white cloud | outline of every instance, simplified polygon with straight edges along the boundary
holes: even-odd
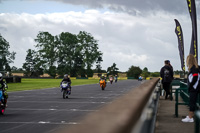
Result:
[[[177,16],[164,12],[159,12],[145,17],[139,16],[135,16],[124,13],[119,13],[106,11],[102,13],[97,10],[87,10],[84,12],[72,12],[58,13],[36,14],[34,15],[26,13],[19,14],[5,13],[0,13],[0,32],[5,39],[11,44],[11,51],[17,52],[14,65],[18,67],[22,67],[22,63],[24,63],[27,49],[33,49],[35,44],[34,40],[39,32],[40,31],[47,31],[55,36],[63,32],[70,32],[76,34],[80,31],[85,31],[91,33],[99,42],[99,47],[103,54],[103,64],[102,62],[103,69],[108,69],[114,62],[121,71],[127,71],[131,65],[138,66],[142,68],[147,67],[151,71],[159,71],[162,66],[165,59],[169,59],[174,67],[175,70],[180,70],[180,61],[178,52],[177,39],[174,31],[175,27],[174,18],[178,18],[183,27],[185,43],[190,45],[191,33],[191,27],[187,26],[192,24],[189,17],[181,15]],[[185,51],[188,54],[188,46],[186,46]]]

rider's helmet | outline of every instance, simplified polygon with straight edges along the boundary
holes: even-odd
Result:
[[[66,79],[68,79],[68,74],[65,74],[64,77]]]
[[[3,80],[3,76],[1,72],[0,75],[0,81]]]

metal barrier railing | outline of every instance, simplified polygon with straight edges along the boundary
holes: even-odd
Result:
[[[195,128],[194,132],[197,133],[199,133],[200,129],[199,131],[200,125],[200,94],[198,94],[198,97],[196,105],[197,109],[195,112]]]
[[[146,108],[143,112],[143,116],[140,117],[142,118],[144,118],[144,115],[148,115],[147,116],[145,120],[143,119],[143,121],[139,129],[141,130],[139,130],[136,128],[134,129],[132,133],[134,132],[135,133],[154,133],[155,131],[155,127],[157,112],[159,99],[160,95],[161,85],[160,81],[159,81],[155,88],[154,92],[152,93],[151,98],[150,98]]]
[[[181,81],[180,82],[180,88],[176,89],[175,92],[175,101],[176,99],[175,106],[175,116],[178,117],[178,105],[188,105],[189,97],[188,92],[187,94],[188,89],[187,88],[187,84]],[[179,93],[182,98],[184,102],[179,102]]]
[[[77,125],[73,125],[73,126],[66,129],[63,129],[60,133],[64,132],[77,133],[132,133],[143,133],[147,130],[148,133],[152,133],[154,132],[155,124],[155,119],[157,112],[157,105],[159,98],[159,94],[160,87],[159,78],[154,78],[150,80],[145,82],[138,87],[130,91],[126,94],[119,98],[113,101],[112,103],[105,106],[99,110],[90,114]]]
[[[189,95],[187,85],[187,83],[183,82],[184,80],[181,81],[180,79],[178,82],[178,80],[174,82],[172,82],[172,87],[173,85],[177,86],[175,85],[180,85],[180,87],[176,89],[174,89],[175,91],[175,101],[176,99],[175,106],[175,116],[178,117],[178,106],[181,105],[189,105]],[[198,110],[195,111],[195,128],[194,133],[200,133],[200,95],[199,93],[198,98],[196,104],[196,106]],[[183,101],[184,102],[179,102],[179,94],[182,97]],[[171,90],[171,96],[173,92]]]
[[[197,110],[195,113],[195,128],[194,132],[197,133],[199,133],[200,123],[200,110]]]
[[[182,83],[187,79],[181,79],[177,78],[173,80],[170,86],[170,100],[173,100],[173,94],[177,93],[175,92],[177,88],[172,88],[175,87],[179,87],[180,89],[181,84],[182,86],[181,81]]]

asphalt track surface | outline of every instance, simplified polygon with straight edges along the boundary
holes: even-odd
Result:
[[[0,133],[54,133],[64,128],[78,124],[82,124],[78,122],[85,116],[85,115],[94,111],[98,111],[98,109],[107,104],[109,104],[115,99],[125,94],[130,90],[140,85],[141,82],[134,80],[126,80],[120,81],[112,84],[108,83],[106,88],[103,92],[98,84],[87,85],[77,86],[72,86],[72,93],[68,99],[63,99],[59,88],[54,88],[38,90],[27,91],[15,92],[9,92],[8,106],[6,110],[5,114],[0,116]]]

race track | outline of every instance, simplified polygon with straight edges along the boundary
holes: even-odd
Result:
[[[86,85],[78,86],[72,86],[72,93],[69,97],[69,99],[63,99],[59,88],[54,88],[28,91],[14,92],[9,93],[8,106],[6,110],[5,115],[0,116],[0,133],[54,133],[59,130],[65,127],[72,125],[78,124],[82,117],[91,112],[96,111],[101,107],[107,104],[109,104],[115,99],[126,93],[131,89],[135,88],[141,84],[141,82],[134,80],[126,80],[122,81],[119,81],[113,84],[107,83],[107,88],[103,91],[100,89],[99,84]]]

